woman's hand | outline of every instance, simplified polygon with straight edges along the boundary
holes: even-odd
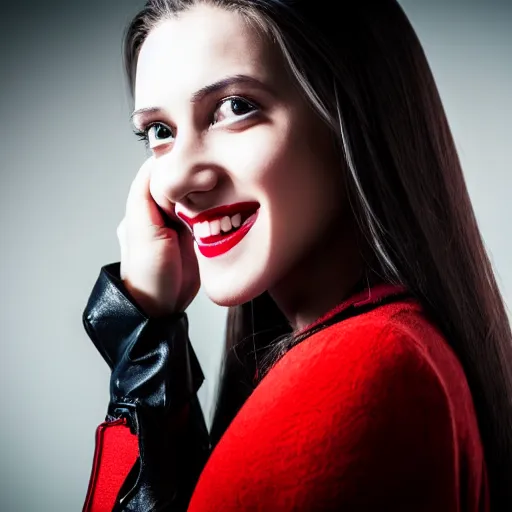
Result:
[[[158,206],[151,195],[149,185],[151,168],[154,163],[154,157],[150,157],[143,163],[131,185],[126,205],[125,215],[117,229],[121,252],[120,274],[124,284],[132,297],[149,317],[157,317],[184,311],[198,293],[200,286],[200,280],[197,259],[194,251],[192,234],[177,217],[170,219]]]

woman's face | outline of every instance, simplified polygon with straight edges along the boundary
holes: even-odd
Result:
[[[135,109],[158,109],[133,116],[138,129],[151,125],[148,132],[153,162],[150,191],[157,204],[168,213],[174,211],[185,222],[194,223],[204,211],[207,215],[194,226],[195,244],[202,285],[211,299],[219,305],[229,306],[246,302],[280,283],[328,237],[337,232],[336,223],[343,205],[340,164],[330,132],[304,99],[286,71],[279,53],[237,13],[206,5],[197,5],[174,19],[164,21],[151,31],[143,45],[138,59],[135,90]],[[216,208],[233,205],[228,209]]]

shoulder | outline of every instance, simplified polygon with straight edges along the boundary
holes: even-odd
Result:
[[[275,369],[276,382],[268,381],[269,388],[280,395],[285,424],[286,416],[300,418],[303,436],[310,442],[316,440],[322,447],[318,454],[330,463],[330,474],[344,482],[342,503],[364,503],[366,485],[372,485],[372,500],[395,498],[411,505],[417,498],[439,507],[455,505],[456,495],[457,453],[454,411],[446,383],[429,338],[441,337],[438,331],[422,316],[419,308],[412,302],[379,307],[374,311],[342,322],[317,333],[288,354]]]
[[[352,449],[360,443],[375,450],[398,443],[402,448],[420,437],[423,443],[431,443],[432,448],[443,439],[446,449],[453,439],[453,411],[446,381],[437,361],[443,360],[430,348],[434,345],[426,338],[440,336],[434,327],[430,330],[429,322],[421,317],[421,312],[414,303],[404,302],[379,307],[374,310],[343,321],[319,332],[306,339],[289,351],[264,378],[254,393],[252,404],[259,409],[273,411],[275,418],[285,423],[299,417],[309,435],[322,438],[336,432],[337,450]],[[446,344],[440,343],[441,350],[445,350]]]
[[[318,388],[332,392],[331,397],[338,403],[354,400],[363,400],[369,392],[383,403],[390,398],[387,392],[395,387],[405,385],[404,391],[411,395],[418,394],[427,387],[433,395],[435,389],[441,402],[444,393],[443,376],[437,361],[451,356],[453,364],[457,364],[455,357],[437,329],[423,314],[420,306],[412,299],[378,307],[368,312],[349,318],[324,329],[310,336],[289,351],[268,375],[272,386],[286,386],[287,380],[296,389],[307,375],[308,390],[316,395],[311,399],[318,400]]]

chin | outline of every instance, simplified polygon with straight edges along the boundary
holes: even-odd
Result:
[[[252,282],[238,283],[230,283],[222,278],[212,282],[207,279],[202,280],[203,289],[212,302],[219,306],[228,307],[232,307],[241,305],[254,299],[258,296],[266,291],[266,287],[262,284],[261,280],[256,280]]]

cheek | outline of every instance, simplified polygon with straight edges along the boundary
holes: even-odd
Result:
[[[311,160],[311,153],[304,142],[297,138],[293,138],[287,127],[271,128],[267,126],[261,126],[226,138],[219,147],[221,152],[217,154],[231,174],[234,180],[242,182],[253,189],[258,189],[264,194],[270,194],[274,189],[289,186],[299,178],[302,181],[312,180],[314,172],[304,172],[304,169],[310,169],[314,164]]]

